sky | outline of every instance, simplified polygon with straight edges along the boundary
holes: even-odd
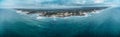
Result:
[[[101,4],[108,3],[112,4],[110,3],[115,4],[117,3],[117,5],[120,1],[120,0],[0,0],[0,6],[3,7],[37,7],[35,6],[44,7],[42,6],[47,7],[49,7],[62,6],[76,4]]]

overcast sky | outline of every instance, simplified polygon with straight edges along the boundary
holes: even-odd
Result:
[[[94,4],[98,3],[96,4],[101,3],[113,3],[111,4],[115,3],[119,3],[120,1],[120,0],[0,0],[0,5],[1,7],[5,6],[10,7],[22,7],[20,6],[24,7],[28,7],[41,6],[63,6],[67,4],[67,5],[74,4]]]

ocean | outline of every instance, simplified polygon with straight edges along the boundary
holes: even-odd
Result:
[[[90,14],[90,16],[84,17],[70,17],[65,19],[61,18],[56,18],[55,20],[51,18],[37,19],[33,18],[35,17],[30,17],[26,15],[22,15],[17,13],[12,9],[0,9],[0,37],[120,37],[120,7],[112,7],[114,8],[104,9],[106,10],[99,12],[101,13],[94,14]]]

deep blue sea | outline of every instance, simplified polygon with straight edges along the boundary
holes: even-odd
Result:
[[[65,19],[60,19],[58,18],[55,20],[47,18],[41,20],[37,20],[28,16],[19,14],[15,11],[11,9],[0,9],[0,37],[120,37],[120,7],[112,7],[114,8],[110,8],[100,12],[101,13],[95,14],[90,15],[92,16],[84,17],[72,17]]]

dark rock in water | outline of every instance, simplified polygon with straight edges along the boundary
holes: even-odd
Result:
[[[90,16],[86,17],[77,17],[73,18],[71,17],[67,19],[58,19],[55,21],[54,21],[50,19],[37,20],[33,19],[30,17],[23,15],[17,14],[15,11],[7,9],[0,9],[0,37],[120,37],[120,20],[119,22],[120,18],[119,16],[120,12],[119,14],[120,7],[115,7],[117,8],[106,9],[108,10],[102,11],[102,12],[98,14],[94,14]]]
[[[70,8],[59,8],[55,9],[57,8],[49,9],[43,9],[39,8],[41,9],[37,9],[31,8],[33,9],[25,8],[15,8],[16,12],[20,13],[24,13],[29,15],[30,14],[39,14],[39,16],[48,17],[64,17],[77,16],[85,16],[87,14],[85,13],[90,13],[100,11],[104,9],[109,8],[109,6],[102,7],[104,6],[100,7],[91,7],[87,6],[89,7],[84,7]]]

